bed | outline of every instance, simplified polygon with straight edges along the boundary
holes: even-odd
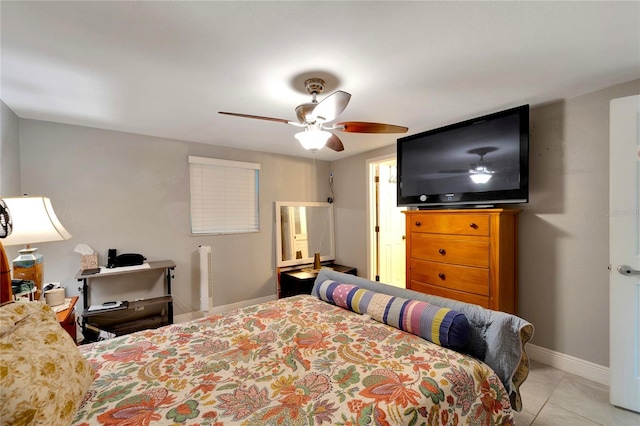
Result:
[[[6,381],[17,361],[8,360],[11,351],[2,354],[0,385],[2,393],[2,424],[18,424],[13,408],[29,408],[32,421],[19,424],[129,425],[226,425],[421,425],[512,425],[514,410],[522,409],[518,389],[528,373],[528,362],[524,346],[533,333],[533,326],[518,317],[394,288],[344,274],[322,270],[310,295],[286,298],[188,322],[140,332],[67,350],[69,358],[66,374],[58,361],[59,385],[47,379],[46,386],[53,389],[57,401],[48,401],[42,378],[36,390],[26,392],[17,379]],[[47,321],[47,305],[39,304],[42,315],[32,312],[22,321],[37,320],[41,329]],[[0,317],[5,328],[21,318],[3,313]],[[31,363],[44,363],[52,358],[39,351],[41,359],[30,359]],[[62,394],[74,388],[79,390],[61,403]],[[410,317],[422,308],[420,319],[415,314],[412,328]],[[427,310],[436,316],[425,323]],[[63,334],[53,340],[71,341]],[[7,349],[6,332],[2,337],[3,348]],[[20,392],[24,401],[14,401]],[[40,367],[44,375],[53,373]]]

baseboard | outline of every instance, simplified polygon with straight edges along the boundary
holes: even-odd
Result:
[[[233,310],[250,306],[266,302],[272,301],[278,299],[276,294],[268,296],[244,301],[231,304],[214,307],[208,311],[210,315],[217,314],[225,313]]]
[[[185,314],[175,315],[174,316],[174,324],[182,323],[201,318],[205,317],[201,311],[193,311],[195,312],[190,312]]]
[[[526,350],[530,359],[558,369],[584,378],[604,385],[609,386],[609,368],[565,354],[531,344],[526,344]]]
[[[261,303],[276,300],[278,296],[274,295],[244,301],[231,304],[214,307],[208,311],[208,315],[221,314],[237,309],[250,306]],[[196,319],[202,318],[206,315],[201,311],[196,311],[174,316],[174,323],[181,323]]]

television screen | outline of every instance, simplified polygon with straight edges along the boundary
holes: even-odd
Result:
[[[504,203],[528,203],[528,161],[529,105],[519,107],[399,139],[397,147],[398,161],[398,206],[436,207],[446,205],[473,205],[480,206]]]

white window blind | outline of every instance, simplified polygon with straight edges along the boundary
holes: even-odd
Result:
[[[189,156],[191,204],[191,234],[210,234],[255,232],[259,231],[259,176],[260,164],[200,157]]]

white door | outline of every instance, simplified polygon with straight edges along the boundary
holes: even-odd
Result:
[[[380,281],[389,284],[402,288],[406,287],[405,277],[406,273],[405,260],[405,241],[403,237],[405,232],[405,217],[401,212],[404,208],[397,208],[397,183],[396,160],[379,164],[379,223]]]
[[[610,283],[610,400],[613,405],[640,412],[640,211],[640,95],[611,100],[610,108],[610,204],[609,212],[610,234],[610,262],[611,266]]]

